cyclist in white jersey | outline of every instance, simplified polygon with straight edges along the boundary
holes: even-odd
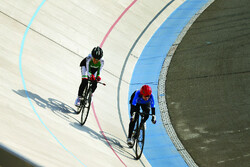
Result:
[[[94,92],[97,87],[97,82],[101,80],[100,73],[102,69],[104,64],[103,55],[103,49],[98,46],[96,47],[94,47],[91,53],[92,54],[90,54],[82,60],[80,64],[82,76],[82,81],[79,87],[77,100],[76,98],[75,102],[75,106],[79,107],[80,105],[80,98],[82,97],[83,91],[86,86],[88,83],[88,78],[92,81],[94,81],[92,86],[92,91]]]

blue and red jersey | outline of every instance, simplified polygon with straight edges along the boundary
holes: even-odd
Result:
[[[132,100],[131,104],[135,106],[137,105],[135,104],[146,104],[150,103],[151,108],[155,108],[155,103],[153,94],[152,93],[147,101],[146,101],[143,99],[141,93],[140,95],[140,90],[137,90],[135,93],[135,95],[133,99]]]

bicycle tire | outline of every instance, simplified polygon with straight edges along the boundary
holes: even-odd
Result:
[[[91,102],[92,94],[91,87],[85,95],[83,106],[82,105],[81,112],[82,112],[81,115],[81,120],[80,124],[83,126],[85,123],[87,119],[89,113]]]
[[[138,159],[136,160],[140,159],[141,156],[143,151],[144,145],[145,135],[145,131],[144,124],[140,129],[138,125],[137,131],[138,135],[137,136],[135,150],[136,159]]]

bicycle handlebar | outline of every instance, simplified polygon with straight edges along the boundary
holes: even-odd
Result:
[[[98,84],[102,84],[102,85],[106,86],[106,83],[98,81],[97,82]],[[93,82],[92,79],[91,81],[89,77],[88,80],[89,82]]]
[[[139,115],[143,116],[147,115],[151,115],[152,117],[153,114],[141,112],[139,111],[140,112],[136,111],[134,112],[133,112],[133,114],[131,118],[132,119],[134,120],[135,118],[135,114],[134,113],[138,113]]]
[[[106,86],[106,83],[100,82],[96,82],[105,86]]]

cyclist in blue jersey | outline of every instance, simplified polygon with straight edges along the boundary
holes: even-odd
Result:
[[[76,98],[75,102],[75,106],[79,107],[80,105],[80,99],[83,93],[84,89],[88,83],[88,79],[91,79],[89,80],[94,81],[92,87],[93,94],[97,86],[97,82],[101,80],[100,73],[104,64],[103,55],[103,49],[98,46],[93,48],[91,54],[90,54],[82,60],[80,64],[82,76],[82,81],[79,87],[77,100]]]
[[[140,115],[135,112],[139,112],[141,106],[142,111],[149,114],[151,107],[152,114],[152,118],[151,120],[154,125],[156,122],[155,109],[155,105],[154,96],[153,96],[151,87],[147,85],[143,85],[140,90],[137,90],[132,94],[129,102],[131,106],[130,111],[131,119],[130,119],[128,135],[127,142],[128,145],[132,145],[133,143],[132,138],[131,140],[132,133],[134,129],[135,123],[135,121],[139,116]],[[142,118],[142,121],[140,127],[143,126],[149,117],[149,115],[144,115],[146,116]],[[135,119],[132,119],[133,118]]]

